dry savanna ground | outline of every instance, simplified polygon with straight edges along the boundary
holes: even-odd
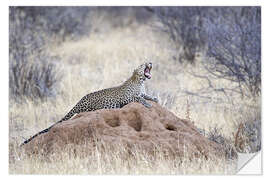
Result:
[[[74,156],[71,151],[74,147],[52,155],[46,159],[38,156],[28,157],[18,146],[24,139],[49,126],[63,117],[81,97],[90,92],[118,85],[127,79],[132,73],[134,68],[146,61],[153,62],[152,79],[147,81],[147,91],[157,96],[161,104],[179,117],[186,118],[188,109],[190,119],[199,128],[208,131],[214,128],[218,129],[222,136],[233,141],[239,123],[252,119],[260,114],[260,99],[252,99],[242,98],[238,93],[221,91],[208,89],[210,78],[212,87],[216,89],[235,86],[231,82],[220,79],[216,79],[204,70],[202,64],[204,57],[203,53],[197,55],[197,61],[196,65],[181,64],[173,58],[176,54],[174,43],[170,39],[165,33],[156,30],[148,25],[139,25],[135,23],[130,26],[122,28],[115,28],[108,31],[91,32],[89,36],[76,41],[69,41],[59,44],[49,44],[47,50],[51,55],[60,57],[55,63],[59,74],[62,78],[58,88],[60,93],[54,98],[48,98],[47,100],[34,102],[28,99],[24,103],[20,104],[10,100],[9,107],[9,170],[10,174],[210,174],[230,174],[235,173],[235,163],[226,159],[197,159],[193,160],[185,159],[173,159],[167,158],[161,154],[153,159],[144,154],[138,152],[135,156],[124,160],[125,149],[121,149],[117,152],[104,151],[98,148],[88,156]],[[78,147],[83,152],[84,146]],[[208,77],[202,78],[193,74]]]

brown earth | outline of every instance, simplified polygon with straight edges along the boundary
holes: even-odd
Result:
[[[66,146],[70,145],[86,144],[90,151],[100,142],[105,145],[117,148],[127,148],[127,150],[131,151],[135,148],[143,149],[146,153],[154,154],[157,149],[171,155],[195,157],[203,157],[208,158],[212,155],[217,156],[224,156],[224,149],[218,144],[209,140],[200,134],[194,125],[190,121],[176,117],[175,115],[159,105],[159,104],[152,102],[148,102],[152,104],[152,108],[146,108],[142,105],[138,103],[131,103],[120,109],[106,109],[90,112],[80,113],[72,119],[60,123],[51,128],[48,132],[38,136],[28,143],[23,146],[28,153],[33,154],[41,153],[46,155],[55,152],[59,149],[63,151]]]

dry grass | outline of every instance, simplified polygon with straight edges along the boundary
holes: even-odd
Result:
[[[22,151],[24,150],[16,147],[9,147],[14,151],[10,157],[10,168],[9,170],[11,174],[117,174],[121,175],[128,174],[139,175],[143,174],[146,175],[153,174],[158,175],[171,174],[169,175],[178,174],[232,174],[236,172],[235,162],[220,158],[206,159],[202,157],[191,160],[186,157],[171,157],[165,154],[157,148],[154,152],[154,155],[150,155],[138,147],[128,151],[127,148],[118,148],[120,147],[124,147],[121,143],[115,147],[109,147],[100,142],[93,151],[88,151],[90,147],[85,144],[68,146],[63,149],[55,150],[55,153],[45,157],[36,155],[28,156]]]
[[[167,159],[161,154],[153,159],[144,154],[138,153],[131,157],[124,160],[122,155],[126,153],[124,148],[116,152],[107,151],[103,152],[98,149],[90,155],[83,157],[74,156],[68,149],[52,156],[45,160],[41,157],[27,157],[21,149],[16,146],[25,139],[62,118],[82,96],[93,91],[117,85],[127,79],[138,65],[144,62],[146,58],[153,63],[152,79],[147,82],[147,88],[150,93],[158,96],[161,101],[160,103],[168,108],[179,117],[186,117],[187,98],[189,103],[189,110],[188,115],[198,128],[209,130],[216,126],[225,138],[232,139],[240,122],[244,121],[260,112],[260,100],[243,99],[238,93],[232,92],[226,95],[222,92],[207,90],[209,80],[196,77],[190,72],[206,76],[210,79],[214,88],[226,87],[231,88],[233,84],[224,80],[212,78],[202,67],[203,55],[197,58],[198,62],[195,66],[180,64],[172,59],[175,53],[173,44],[165,34],[154,31],[150,26],[133,24],[131,27],[111,29],[105,33],[92,32],[90,37],[75,41],[68,41],[60,45],[49,44],[48,52],[53,56],[59,56],[61,60],[56,63],[64,76],[60,84],[61,94],[55,99],[49,99],[45,101],[35,102],[28,100],[24,103],[20,104],[10,101],[9,108],[10,159],[9,170],[10,174],[210,174],[234,174],[236,168],[233,163],[219,159],[206,160],[198,159],[191,161],[187,159]],[[76,147],[83,150],[84,146]],[[192,96],[190,92],[198,93]]]

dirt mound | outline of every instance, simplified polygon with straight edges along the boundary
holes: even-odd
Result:
[[[120,109],[100,110],[89,112],[81,113],[72,119],[58,124],[51,128],[48,132],[38,136],[24,146],[27,152],[36,154],[41,152],[46,154],[54,152],[57,149],[63,149],[69,144],[87,144],[87,147],[95,147],[97,143],[101,142],[106,145],[114,145],[118,148],[123,148],[120,146],[124,146],[130,150],[134,148],[141,148],[147,152],[154,153],[156,149],[161,149],[167,152],[167,153],[179,156],[189,156],[193,157],[202,156],[207,158],[211,155],[224,156],[224,151],[221,146],[209,140],[200,134],[195,127],[190,121],[178,118],[172,113],[163,108],[158,104],[153,102],[149,102],[154,106],[149,109],[138,103],[131,103]]]

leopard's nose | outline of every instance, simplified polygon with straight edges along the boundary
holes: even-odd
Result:
[[[148,63],[149,68],[151,69],[152,67],[152,63],[150,63],[152,62]]]

